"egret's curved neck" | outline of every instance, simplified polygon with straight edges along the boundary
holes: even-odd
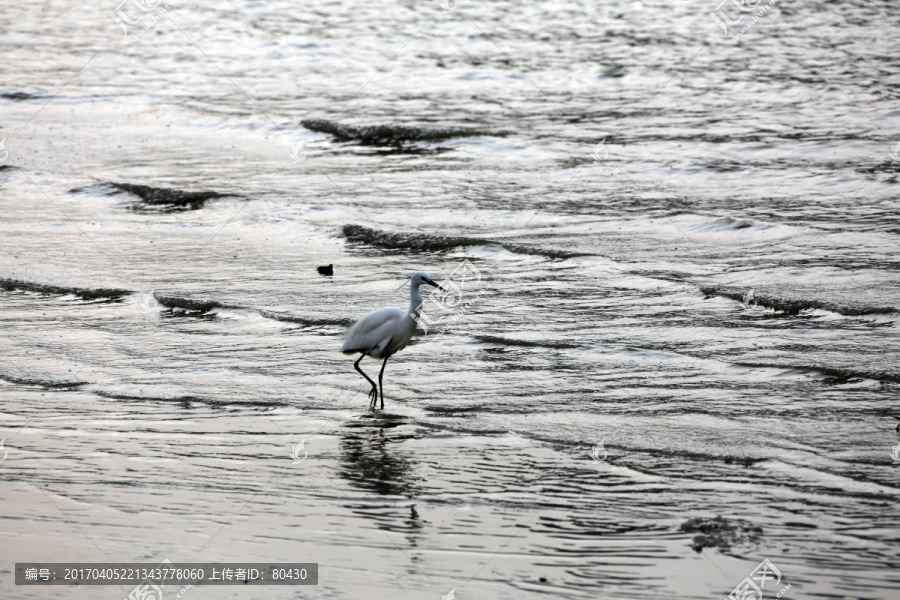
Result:
[[[410,306],[408,311],[411,316],[414,314],[418,316],[422,308],[422,297],[420,293],[418,285],[412,285],[410,295]]]

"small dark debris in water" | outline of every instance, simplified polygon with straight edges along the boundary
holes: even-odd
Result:
[[[690,548],[699,553],[706,547],[715,547],[725,551],[735,544],[750,541],[754,541],[761,536],[763,530],[759,527],[745,521],[731,521],[719,516],[714,518],[696,517],[689,519],[680,526],[680,530],[689,533],[697,533],[692,540]]]
[[[539,580],[540,583],[546,583],[548,581],[547,578],[544,577],[540,577]]]
[[[327,276],[333,276],[333,266],[334,265],[330,264],[326,266],[320,266],[316,268],[319,274]]]

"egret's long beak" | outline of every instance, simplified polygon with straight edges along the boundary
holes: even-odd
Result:
[[[425,283],[432,286],[436,287],[442,291],[446,291],[441,286],[429,278]]]

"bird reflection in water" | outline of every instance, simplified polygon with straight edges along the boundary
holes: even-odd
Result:
[[[381,496],[393,497],[395,501],[375,506],[370,504],[353,506],[353,512],[374,521],[379,528],[388,531],[405,533],[408,547],[418,547],[418,535],[428,523],[420,516],[416,503],[410,504],[405,499],[414,500],[419,493],[418,483],[422,479],[414,475],[415,463],[400,445],[410,436],[385,435],[385,428],[380,429],[345,436],[341,443],[341,457],[343,465],[341,476],[353,485],[369,494],[374,492]]]
[[[344,437],[341,443],[341,456],[343,467],[341,475],[353,485],[368,492],[373,492],[385,496],[404,496],[412,498],[416,495],[416,478],[413,473],[414,464],[408,454],[399,447],[406,437],[386,436],[382,427],[375,431],[355,432]]]

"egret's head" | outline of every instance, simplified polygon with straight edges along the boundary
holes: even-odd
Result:
[[[433,286],[443,290],[440,285],[433,281],[429,274],[425,271],[418,271],[413,274],[411,281],[411,285],[414,287],[418,287],[423,284]]]

